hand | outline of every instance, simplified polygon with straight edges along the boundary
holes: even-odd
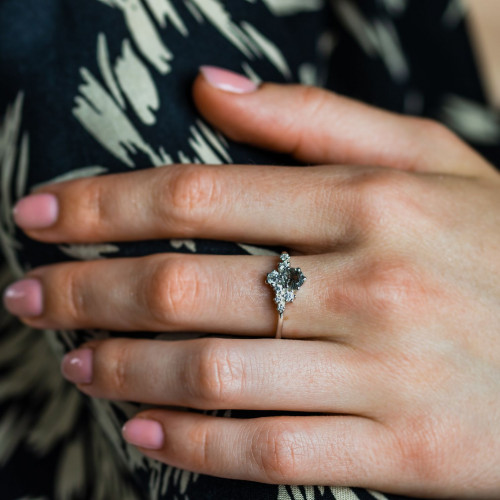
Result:
[[[19,203],[15,218],[31,237],[46,242],[92,242],[182,237],[213,238],[291,248],[293,267],[301,267],[308,280],[285,313],[284,340],[210,338],[176,342],[117,339],[91,342],[66,357],[62,370],[88,396],[203,409],[244,409],[316,412],[324,416],[271,417],[239,420],[161,409],[144,411],[125,426],[124,437],[150,457],[198,473],[270,483],[350,485],[409,495],[440,497],[496,498],[500,497],[500,177],[488,163],[441,125],[425,120],[394,115],[318,89],[266,84],[257,89],[233,76],[211,70],[195,81],[194,98],[204,117],[233,139],[291,154],[307,163],[325,165],[300,168],[257,166],[173,166],[56,184]],[[261,337],[274,335],[277,315],[265,277],[277,265],[276,257],[159,254],[142,258],[59,264],[36,269],[6,293],[6,305],[32,327],[69,329],[94,327],[113,330],[194,331]],[[229,78],[233,87],[215,88]]]

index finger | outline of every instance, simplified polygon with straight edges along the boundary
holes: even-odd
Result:
[[[439,122],[390,112],[320,88],[298,85],[265,83],[252,92],[236,93],[221,89],[220,83],[231,77],[229,72],[211,67],[202,70],[193,87],[193,96],[198,109],[205,119],[231,139],[255,146],[290,154],[302,161],[315,164],[328,163],[359,165],[376,165],[404,170],[467,176],[496,177],[497,173],[491,165],[475,151]]]

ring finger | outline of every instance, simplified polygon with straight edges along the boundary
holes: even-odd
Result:
[[[266,275],[277,267],[278,257],[256,256],[227,256],[158,254],[141,258],[104,260],[58,264],[39,268],[28,274],[29,280],[13,286],[19,293],[6,293],[6,304],[12,313],[22,317],[27,324],[36,328],[68,329],[87,328],[98,328],[121,331],[192,331],[254,336],[274,335],[277,318],[272,289],[265,283]],[[335,328],[339,332],[356,330],[357,315],[353,312],[346,294],[350,294],[354,297],[360,294],[346,292],[348,282],[353,280],[353,258],[342,254],[330,254],[321,256],[292,257],[291,267],[300,267],[308,280],[299,291],[295,303],[288,305],[285,311],[286,336],[290,338],[314,338],[335,335]],[[342,298],[333,295],[344,294]]]

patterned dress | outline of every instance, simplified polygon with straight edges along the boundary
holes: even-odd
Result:
[[[275,253],[275,249],[204,240],[172,240],[84,245],[49,245],[31,241],[13,226],[11,206],[36,185],[174,163],[254,163],[291,164],[290,159],[229,142],[198,116],[190,99],[190,86],[201,64],[217,65],[241,72],[256,81],[297,82],[322,86],[396,112],[432,117],[447,124],[496,164],[500,166],[500,130],[498,114],[487,107],[467,35],[465,12],[458,0],[146,0],[0,0],[0,285],[1,289],[33,267],[61,261],[141,256],[155,252],[238,254]],[[138,404],[89,399],[60,377],[59,362],[64,353],[90,339],[122,335],[104,331],[33,331],[0,309],[0,499],[178,500],[217,499],[310,500],[384,499],[398,497],[357,489],[328,487],[269,485],[208,477],[184,471],[150,460],[122,440],[119,428],[142,407]],[[229,418],[249,418],[270,413],[227,410],[211,413]],[[126,336],[173,339],[183,335],[135,332]]]

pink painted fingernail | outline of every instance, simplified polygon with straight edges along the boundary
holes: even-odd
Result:
[[[7,288],[3,295],[3,300],[5,308],[13,315],[21,317],[36,317],[43,313],[43,295],[41,282],[35,279],[25,279],[14,283]]]
[[[164,445],[165,438],[162,425],[157,421],[138,418],[135,418],[130,420],[123,426],[122,431],[123,438],[129,443],[135,446],[153,450],[160,450]]]
[[[92,349],[77,349],[66,354],[63,359],[61,365],[61,371],[64,377],[71,382],[77,384],[89,384],[92,382],[93,370],[93,353]]]
[[[51,226],[57,221],[59,209],[57,197],[51,194],[34,194],[21,199],[14,205],[13,214],[14,220],[17,225],[24,229],[43,229]]]
[[[231,93],[244,94],[256,91],[258,87],[253,81],[242,75],[222,68],[211,66],[200,66],[200,71],[208,83],[214,87]]]

